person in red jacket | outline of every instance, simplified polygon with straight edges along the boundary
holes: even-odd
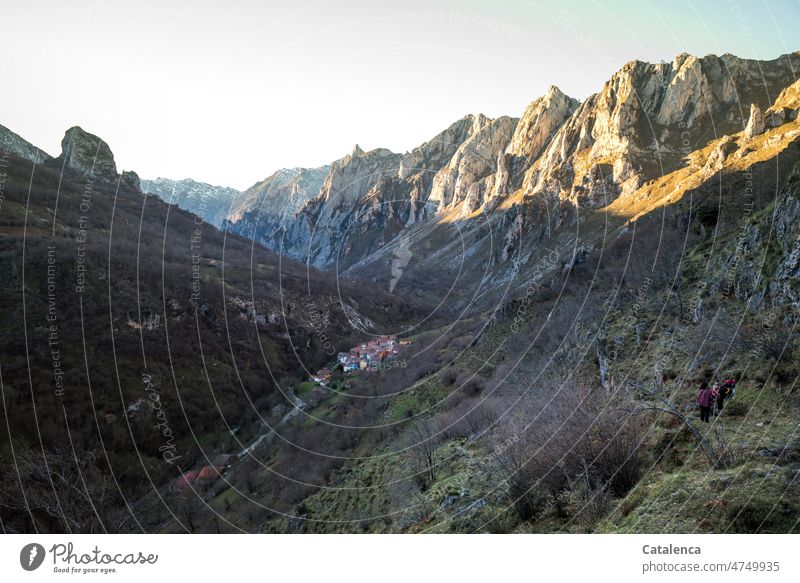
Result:
[[[710,407],[712,402],[711,390],[707,382],[703,381],[698,390],[696,396],[696,402],[699,406],[700,410],[700,418],[702,422],[709,422]]]

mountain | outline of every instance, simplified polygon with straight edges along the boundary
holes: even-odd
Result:
[[[765,110],[785,87],[794,80],[793,73],[800,58],[797,54],[785,55],[773,61],[758,61],[741,59],[732,55],[697,57],[681,53],[671,63],[651,64],[632,60],[613,76],[598,93],[586,99],[552,139],[537,164],[533,164],[522,186],[527,195],[545,194],[585,206],[605,205],[617,196],[635,191],[647,180],[680,167],[686,154],[702,147],[715,138],[743,130],[751,103]]]
[[[294,220],[295,215],[309,200],[318,195],[328,170],[328,165],[318,168],[304,168],[282,169],[247,189],[236,201],[224,222],[224,229],[258,241],[259,243],[269,246],[274,245],[274,237],[276,232],[289,226]]]
[[[278,256],[248,240],[199,222],[196,216],[141,192],[131,173],[120,175],[107,142],[76,127],[64,135],[62,154],[39,165],[12,153],[6,157],[0,215],[0,320],[4,332],[0,346],[4,418],[10,422],[0,441],[0,457],[4,466],[13,458],[17,480],[4,480],[0,490],[0,515],[5,532],[90,532],[157,529],[165,518],[181,512],[182,499],[167,492],[156,496],[158,509],[145,502],[154,488],[167,487],[198,460],[243,447],[275,416],[293,410],[299,385],[336,353],[385,330],[399,330],[420,316],[416,308],[364,283],[355,285]],[[66,484],[83,483],[84,487],[54,490],[47,486],[52,471]]]
[[[155,195],[167,202],[197,215],[207,222],[217,227],[221,226],[228,216],[235,200],[243,194],[232,188],[212,185],[190,179],[176,180],[160,177],[155,179],[142,181],[142,190],[147,194]]]
[[[449,177],[461,192],[469,183],[490,172],[495,163],[491,150],[508,141],[516,121],[509,118],[491,120],[483,116],[470,115],[456,122],[424,144],[403,155],[381,148],[366,152],[356,145],[351,154],[331,164],[317,195],[309,199],[286,228],[263,242],[272,248],[316,266],[329,268],[339,263],[346,267],[396,236],[404,227],[434,215],[439,205],[429,198],[438,174],[457,155],[459,160],[449,171]],[[443,179],[437,186],[437,193],[450,188]]]
[[[792,120],[795,112],[781,103],[793,103],[791,87],[800,57],[795,52],[772,61],[752,61],[727,55],[699,58],[680,54],[672,63],[652,64],[630,61],[597,92],[578,105],[552,87],[539,103],[532,104],[517,127],[521,128],[496,164],[497,170],[471,187],[474,196],[432,195],[439,203],[437,216],[428,224],[406,229],[397,240],[379,249],[373,247],[350,265],[348,273],[389,284],[395,253],[401,244],[415,257],[426,257],[426,262],[410,261],[399,287],[445,281],[462,300],[502,292],[514,280],[525,282],[538,246],[547,244],[558,230],[572,227],[592,215],[586,211],[607,208],[616,201],[640,198],[665,176],[682,169],[688,172],[698,162],[691,156],[722,137],[745,131],[753,111],[754,120],[771,107],[769,127]],[[444,169],[437,174],[437,183],[451,182]],[[539,132],[530,142],[524,137],[534,126]],[[428,271],[434,267],[441,277],[432,280]],[[528,144],[531,151],[520,154],[519,144]],[[542,107],[548,114],[540,125]]]
[[[445,329],[429,329],[415,337],[416,348],[405,369],[353,381],[359,394],[393,394],[354,457],[283,516],[257,518],[260,532],[439,532],[790,532],[800,515],[797,367],[800,345],[796,332],[800,257],[800,125],[797,98],[800,81],[774,73],[790,65],[764,62],[767,98],[741,80],[706,84],[702,76],[683,103],[691,103],[700,88],[736,87],[751,100],[740,107],[718,100],[709,114],[684,115],[690,138],[700,135],[679,158],[672,153],[646,165],[647,135],[633,132],[645,104],[609,101],[631,79],[641,97],[649,81],[636,75],[643,65],[630,65],[604,89],[605,97],[590,98],[579,107],[551,137],[529,169],[519,189],[466,217],[458,200],[428,221],[407,226],[402,234],[345,272],[367,281],[393,278],[395,296],[408,299],[418,289],[439,290],[441,302],[459,305],[464,315]],[[700,381],[736,378],[736,392],[707,428],[698,422],[693,395]],[[603,113],[632,122],[619,125],[627,139],[607,135]],[[239,524],[249,524],[244,500],[226,513]],[[608,164],[607,173],[577,180],[592,165]],[[672,144],[668,128],[656,128],[664,150]],[[335,405],[327,405],[319,424],[337,419]],[[269,460],[279,448],[265,445],[262,456]],[[729,133],[707,136],[712,125]],[[712,71],[719,59],[705,58]],[[628,170],[615,176],[614,164]]]
[[[290,202],[284,208],[269,200],[261,214],[236,211],[229,217],[227,228],[317,267],[345,269],[366,262],[373,253],[386,256],[382,249],[396,239],[398,244],[419,235],[409,226],[440,214],[459,220],[479,211],[489,223],[500,220],[502,233],[494,233],[496,253],[492,261],[506,262],[511,248],[523,234],[534,244],[551,225],[565,221],[575,208],[600,208],[622,194],[630,194],[655,177],[681,167],[684,157],[715,138],[744,129],[751,106],[762,112],[791,81],[799,59],[795,53],[770,61],[746,60],[732,55],[697,57],[681,53],[670,63],[651,64],[638,61],[627,62],[598,92],[580,103],[553,86],[526,108],[520,119],[467,116],[423,145],[402,156],[381,148],[364,154],[357,146],[352,154],[332,164],[320,189],[315,178],[311,188],[301,189],[303,205]],[[523,217],[531,212],[549,214],[549,225],[534,220],[531,233],[518,232]],[[531,200],[518,209],[512,205],[510,195]],[[280,201],[286,197],[271,184],[279,178],[264,181]],[[503,203],[502,218],[488,216]],[[429,226],[425,232],[447,230]],[[275,222],[276,214],[286,218]]]

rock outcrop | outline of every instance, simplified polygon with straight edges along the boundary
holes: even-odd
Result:
[[[141,191],[141,182],[140,178],[136,172],[132,171],[123,171],[120,177],[120,184],[132,190]]]
[[[780,94],[773,105],[767,110],[765,115],[767,126],[773,128],[795,120],[800,109],[800,79],[791,85],[785,88]]]
[[[765,117],[763,111],[755,104],[751,104],[749,119],[744,131],[744,139],[749,140],[765,131],[766,127]]]
[[[439,210],[459,206],[464,202],[470,212],[480,207],[492,190],[495,181],[487,182],[486,179],[498,170],[497,159],[505,150],[512,138],[518,119],[502,117],[488,122],[476,132],[463,142],[448,163],[435,175],[428,201],[438,205]]]
[[[78,125],[67,130],[61,143],[62,151],[57,160],[65,168],[70,170],[82,179],[88,180],[93,179],[105,182],[112,182],[118,179],[117,170],[113,154],[107,143],[100,138],[83,130]]]

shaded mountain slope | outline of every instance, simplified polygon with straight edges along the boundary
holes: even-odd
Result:
[[[4,333],[0,353],[4,417],[8,425],[0,442],[4,468],[19,468],[19,478],[5,473],[0,498],[3,528],[7,531],[89,532],[151,529],[137,513],[155,497],[159,519],[174,515],[176,502],[156,493],[196,460],[205,444],[233,448],[274,408],[294,405],[293,386],[330,359],[330,352],[415,319],[416,309],[382,292],[341,281],[278,256],[235,235],[223,233],[189,213],[142,194],[129,174],[117,175],[112,153],[103,140],[74,128],[65,137],[65,153],[42,166],[18,157],[11,157],[0,212],[0,311]],[[65,487],[52,491],[47,467],[58,468]],[[81,472],[91,477],[86,487],[73,487]]]

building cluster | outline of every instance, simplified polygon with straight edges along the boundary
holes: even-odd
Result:
[[[394,336],[380,336],[351,348],[349,352],[338,352],[337,362],[345,373],[366,370],[377,370],[389,363],[396,362],[399,356],[400,347],[410,344],[410,340],[403,339],[399,340]],[[332,374],[332,368],[325,367],[310,376],[310,381],[323,385],[327,384]]]
[[[319,384],[325,385],[331,379],[332,371],[326,367],[321,369],[311,376],[311,380]]]
[[[398,342],[396,336],[381,336],[358,345],[354,347],[347,353],[343,352],[338,354],[338,360],[345,372],[351,372],[359,370],[375,370],[379,368],[382,363],[397,359],[399,354],[399,345],[405,343],[405,341]]]

